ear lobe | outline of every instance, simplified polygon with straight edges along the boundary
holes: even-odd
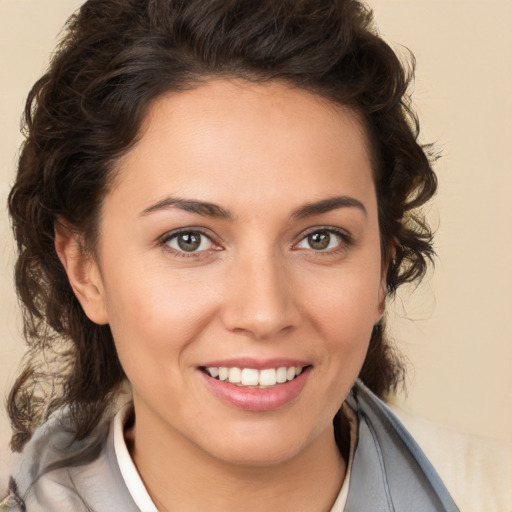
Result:
[[[104,289],[99,268],[92,255],[84,251],[81,238],[71,230],[68,224],[60,218],[54,225],[55,235],[55,248],[58,256],[65,270],[72,289],[89,319],[98,324],[108,324]]]
[[[387,282],[387,278],[388,264],[383,266],[381,274],[381,278],[378,293],[378,301],[377,318],[376,323],[380,322],[384,314],[385,310],[385,306],[386,300],[388,293]]]
[[[385,311],[385,306],[386,298],[388,294],[388,287],[387,278],[389,267],[395,260],[397,251],[397,249],[400,244],[397,238],[394,236],[389,246],[389,251],[382,266],[381,275],[381,280],[378,295],[378,317],[377,322],[380,321]]]
[[[378,321],[380,321],[384,313],[385,309],[385,303],[387,295],[387,291],[386,274],[384,274],[379,291],[379,303],[378,312],[379,316]]]

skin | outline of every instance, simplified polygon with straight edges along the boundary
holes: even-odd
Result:
[[[138,470],[159,510],[240,510],[248,507],[252,510],[329,510],[339,491],[347,467],[334,442],[332,420],[361,369],[373,326],[382,316],[385,285],[381,258],[376,196],[366,134],[356,114],[309,93],[277,82],[261,85],[239,81],[214,80],[195,89],[161,96],[150,108],[138,143],[118,161],[116,182],[104,200],[96,258],[81,254],[77,240],[64,228],[57,228],[56,246],[71,283],[88,316],[97,323],[110,323],[121,363],[132,386],[136,418],[135,427],[127,435]],[[311,366],[304,386],[296,398],[272,411],[246,411],[227,403],[212,393],[198,367],[207,362],[242,356],[259,360],[280,357],[301,359]],[[170,197],[212,203],[229,212],[231,218],[215,217],[160,204]],[[175,229],[202,230],[207,235],[196,253],[180,252]],[[341,196],[359,202],[362,206],[340,205],[322,212],[293,215],[306,205]],[[308,233],[328,230],[331,244],[325,249],[312,248]]]

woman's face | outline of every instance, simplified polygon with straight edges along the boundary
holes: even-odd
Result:
[[[349,110],[335,107],[315,95],[277,83],[263,85],[217,80],[185,92],[166,95],[153,104],[147,116],[140,141],[119,161],[117,180],[104,201],[98,249],[98,283],[103,313],[90,315],[96,321],[110,324],[122,365],[132,386],[138,426],[225,461],[267,464],[291,459],[318,439],[332,435],[332,419],[352,386],[364,361],[372,328],[381,316],[384,293],[376,199],[366,135],[358,117]]]

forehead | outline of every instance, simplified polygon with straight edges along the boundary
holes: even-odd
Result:
[[[283,195],[304,202],[321,199],[333,194],[333,186],[337,192],[363,196],[374,191],[370,153],[366,134],[362,121],[354,111],[334,104],[320,96],[277,82],[259,84],[243,81],[213,80],[191,90],[169,93],[155,100],[150,107],[142,126],[138,143],[117,163],[117,179],[114,188],[120,192],[137,192],[135,200],[153,199],[170,194],[216,202],[224,200],[266,204],[276,208]]]
[[[327,143],[336,139],[336,144],[351,143],[347,139],[347,131],[340,133],[339,127],[347,127],[362,143],[362,148],[370,152],[368,135],[362,116],[350,107],[335,103],[322,96],[280,81],[257,83],[241,79],[214,79],[185,91],[170,92],[159,97],[151,104],[140,130],[140,139],[146,135],[155,136],[154,131],[164,128],[169,134],[172,130],[174,136],[191,137],[200,133],[205,133],[209,128],[216,131],[217,136],[232,136],[235,129],[239,137],[245,134],[254,135],[250,130],[259,127],[265,127],[269,134],[273,130],[279,131],[281,136],[273,146],[277,147],[279,142],[286,142],[287,135],[291,137],[301,135],[308,139],[323,137]],[[263,140],[263,138],[252,139],[253,145]],[[287,145],[281,145],[280,149],[285,150]],[[301,128],[307,128],[300,134]]]

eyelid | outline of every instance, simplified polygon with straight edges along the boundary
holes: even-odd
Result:
[[[186,227],[182,227],[166,232],[165,234],[158,238],[157,243],[165,250],[172,253],[177,256],[184,257],[198,257],[209,251],[213,250],[215,251],[222,250],[222,248],[216,239],[217,237],[212,233],[204,228],[192,226],[188,226]],[[211,243],[215,247],[198,251],[194,251],[188,252],[173,248],[169,246],[169,241],[184,233],[197,233],[211,241]]]
[[[308,237],[312,234],[319,232],[327,232],[335,235],[339,237],[343,242],[340,248],[333,249],[322,251],[316,251],[313,249],[309,249],[313,252],[318,253],[324,253],[331,254],[346,248],[354,243],[352,235],[347,231],[341,228],[336,227],[332,226],[324,226],[320,225],[309,228],[300,234],[298,240],[294,243],[292,248],[296,250],[302,250],[301,248],[297,248],[297,245]]]

